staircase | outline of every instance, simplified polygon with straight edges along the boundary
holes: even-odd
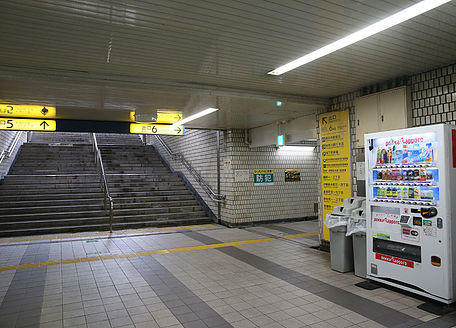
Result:
[[[46,144],[90,144],[89,133],[84,133],[62,132],[42,132],[32,131],[31,143]]]
[[[131,139],[128,145],[99,145],[102,156],[107,177],[109,189],[114,201],[114,228],[119,229],[127,227],[164,226],[207,223],[212,221],[179,177],[171,172],[163,163],[153,147],[143,145],[139,139],[135,146]],[[116,142],[122,142],[118,138]]]
[[[23,145],[9,174],[0,183],[0,237],[39,234],[76,232],[94,230],[107,230],[109,218],[105,213],[103,205],[104,197],[94,159],[92,145],[85,143],[85,138],[89,139],[88,134],[33,133],[31,142]],[[113,228],[118,229],[207,223],[212,221],[179,177],[169,171],[153,148],[144,145],[139,137],[134,135],[107,135],[97,134],[111,195],[114,201],[114,215]]]
[[[107,229],[108,218],[105,214],[103,206],[103,193],[100,187],[99,177],[97,173],[91,145],[53,146],[35,143],[27,143],[22,146],[14,164],[9,173],[2,181],[0,187],[0,237],[23,235],[71,232],[86,230],[100,230]]]

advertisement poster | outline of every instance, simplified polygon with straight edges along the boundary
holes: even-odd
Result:
[[[273,169],[254,169],[254,185],[257,186],[262,186],[273,185],[274,180],[273,175]]]
[[[289,182],[300,181],[300,169],[285,169],[285,182]]]
[[[329,215],[335,206],[343,204],[343,199],[351,197],[351,177],[350,154],[349,129],[349,116],[348,109],[344,111],[332,112],[320,115],[319,121],[320,131],[320,152],[322,176],[322,197],[323,221],[328,213]],[[323,225],[323,239],[329,241],[329,229]]]

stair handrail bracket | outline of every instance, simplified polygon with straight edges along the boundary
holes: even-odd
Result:
[[[93,146],[93,150],[95,158],[95,162],[97,167],[100,178],[100,181],[104,195],[104,207],[106,214],[109,214],[109,228],[111,234],[112,232],[112,228],[114,213],[113,215],[114,204],[113,199],[110,194],[106,176],[100,150],[99,149],[95,133],[91,133],[91,141]]]
[[[17,131],[15,135],[7,149],[2,151],[0,154],[0,166],[4,160],[11,157],[11,156],[15,151],[18,144],[21,139],[22,135],[25,132],[23,131]],[[3,177],[3,175],[1,172],[0,174],[0,179],[4,178]],[[5,174],[8,172],[4,173]]]
[[[207,182],[203,178],[185,158],[181,153],[174,153],[162,138],[158,135],[154,135],[160,144],[166,151],[172,159],[176,161],[180,161],[207,194],[211,200],[217,203],[225,203],[226,196],[225,195],[214,192]]]

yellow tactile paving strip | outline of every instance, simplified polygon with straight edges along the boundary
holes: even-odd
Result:
[[[150,228],[134,229],[114,231],[112,234],[108,232],[97,232],[75,233],[62,234],[48,235],[37,236],[23,237],[16,237],[6,238],[0,239],[0,244],[9,243],[50,240],[70,239],[90,237],[96,237],[119,236],[135,234],[148,233],[170,231],[175,231],[200,229],[213,228],[218,227],[214,225],[193,225],[191,226],[168,227],[162,228]]]
[[[281,236],[283,238],[288,239],[301,238],[306,237],[315,236],[319,234],[318,232],[310,232],[308,233],[304,233],[291,235]]]
[[[239,241],[214,244],[167,249],[148,251],[138,252],[134,253],[120,254],[97,256],[63,260],[40,262],[27,264],[23,264],[0,267],[0,271],[5,271],[40,267],[67,264],[81,263],[95,261],[116,259],[136,257],[170,253],[182,252],[196,250],[214,249],[218,248],[243,245],[263,242],[276,241],[280,239],[280,238],[261,238],[263,239],[258,239]],[[306,237],[318,235],[318,232],[312,232],[310,233],[305,233],[293,235],[289,235],[282,238],[290,239]]]

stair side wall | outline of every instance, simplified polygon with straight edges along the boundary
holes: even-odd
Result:
[[[5,158],[0,165],[0,179],[4,177],[8,173],[21,146],[27,139],[27,133],[22,133],[21,139],[18,143],[14,151],[9,158]],[[16,135],[17,131],[0,131],[0,154],[4,150],[6,151],[10,145]]]

